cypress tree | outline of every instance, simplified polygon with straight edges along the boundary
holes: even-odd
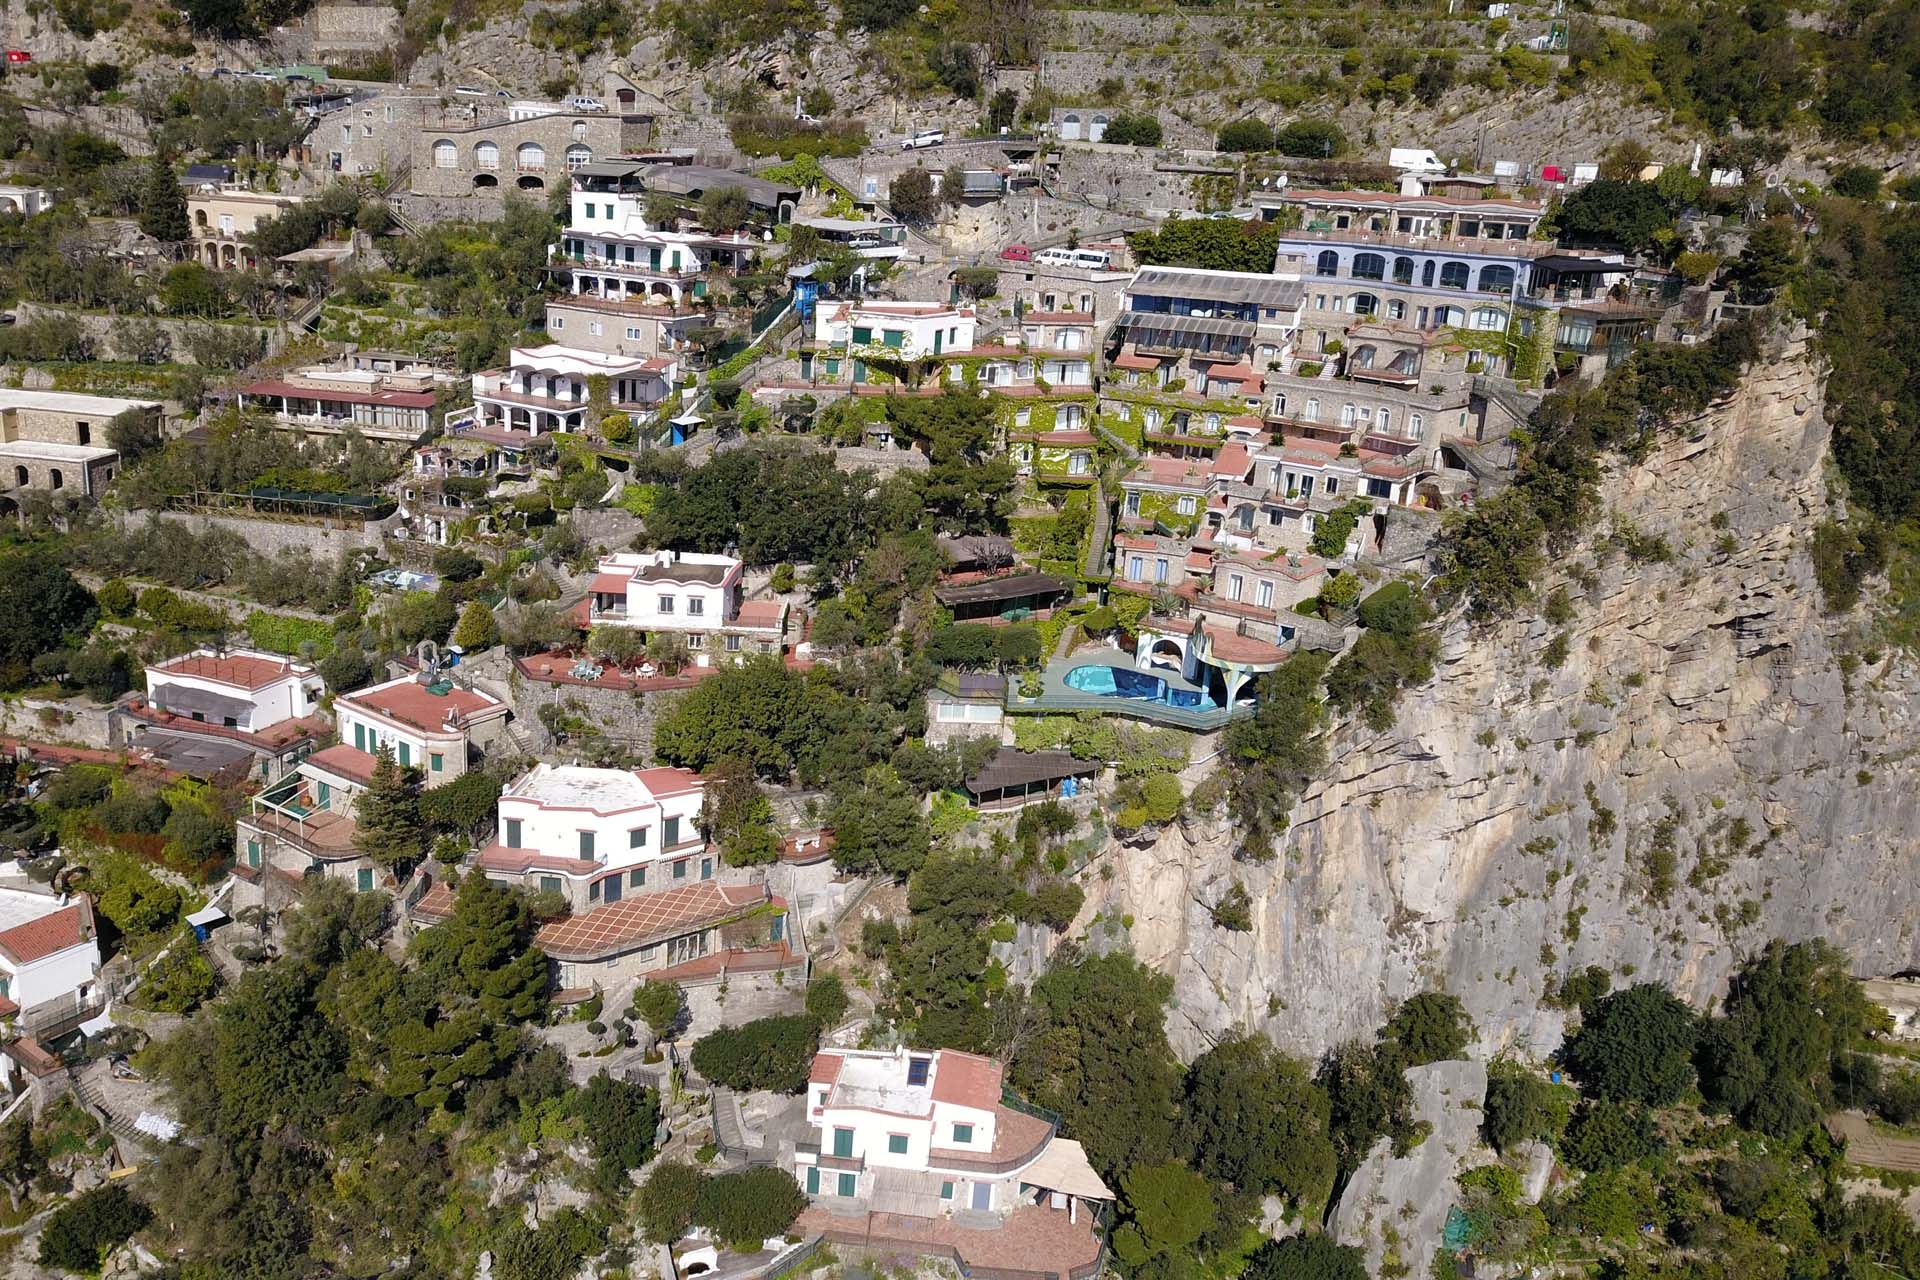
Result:
[[[141,199],[140,224],[142,231],[160,241],[170,243],[185,241],[190,235],[186,198],[171,164],[163,152],[156,151],[150,165]]]
[[[375,769],[369,784],[356,800],[354,846],[362,853],[386,867],[418,858],[423,844],[423,833],[416,782],[411,773],[398,767],[390,748],[383,746],[379,752]]]

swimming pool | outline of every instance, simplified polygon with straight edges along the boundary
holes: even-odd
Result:
[[[1158,702],[1169,706],[1202,710],[1213,709],[1218,705],[1201,691],[1174,688],[1161,678],[1127,668],[1100,664],[1076,666],[1065,673],[1063,680],[1069,687],[1084,693]]]

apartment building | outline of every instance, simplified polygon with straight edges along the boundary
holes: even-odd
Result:
[[[135,731],[129,744],[165,759],[205,764],[220,760],[228,749],[238,749],[237,761],[256,779],[271,781],[302,760],[330,730],[319,709],[325,683],[309,665],[275,654],[250,649],[201,649],[145,668],[145,695],[128,701],[118,709]]]
[[[720,655],[781,652],[786,624],[786,606],[776,599],[744,600],[741,561],[730,556],[669,551],[624,552],[602,557],[589,587],[580,622],[586,627],[609,626],[630,628],[649,636],[659,632],[681,636],[698,666],[712,666]]]
[[[262,222],[268,221],[301,204],[303,197],[227,187],[190,191],[187,196],[188,216],[194,259],[215,270],[251,270],[258,266],[258,258],[247,239]]]
[[[29,490],[65,492],[93,498],[104,490],[118,470],[119,456],[109,445],[108,426],[123,415],[147,419],[157,430],[164,409],[160,402],[71,393],[0,388],[0,500],[17,504],[20,495]]]

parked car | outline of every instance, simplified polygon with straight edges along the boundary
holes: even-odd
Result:
[[[476,97],[493,97],[493,92],[481,87],[464,85],[454,87],[453,92],[455,96]]]
[[[1031,262],[1033,258],[1033,250],[1028,246],[1021,243],[1015,243],[1002,250],[1000,254],[1001,258],[1009,261],[1022,262]]]
[[[606,104],[599,99],[588,96],[574,96],[566,100],[566,105],[575,111],[584,112],[603,112],[607,110]]]
[[[32,55],[29,51],[18,49],[8,49],[5,54],[7,63],[18,65],[32,62]]]
[[[942,145],[945,141],[944,131],[940,129],[918,130],[902,140],[902,150],[912,150],[928,148]]]

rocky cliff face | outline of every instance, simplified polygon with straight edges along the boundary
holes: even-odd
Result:
[[[1448,628],[1436,680],[1402,698],[1397,726],[1379,735],[1351,725],[1334,735],[1326,777],[1301,799],[1279,858],[1265,865],[1235,862],[1225,823],[1169,829],[1152,848],[1119,851],[1112,881],[1096,882],[1094,907],[1119,920],[1138,955],[1176,976],[1175,1047],[1190,1056],[1236,1028],[1258,1029],[1302,1055],[1374,1031],[1392,1002],[1436,985],[1464,999],[1488,1053],[1506,1045],[1544,1053],[1560,1041],[1561,1016],[1540,1004],[1548,978],[1596,963],[1629,980],[1660,979],[1703,1007],[1715,998],[1736,961],[1772,937],[1833,939],[1866,975],[1903,969],[1920,956],[1914,670],[1909,659],[1859,649],[1859,621],[1824,617],[1804,546],[1827,505],[1819,365],[1798,340],[1781,343],[1729,401],[1680,426],[1644,463],[1612,467],[1605,483],[1607,515],[1556,568],[1546,587],[1564,586],[1576,608],[1564,627],[1521,616],[1477,634],[1458,621]],[[1208,909],[1238,879],[1253,897],[1252,931],[1220,931]],[[1552,668],[1550,644],[1565,632],[1565,661]]]

